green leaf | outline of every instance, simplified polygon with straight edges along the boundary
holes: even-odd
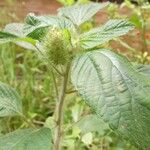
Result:
[[[37,41],[35,40],[39,40],[40,41],[46,33],[48,29],[48,27],[57,27],[63,29],[67,28],[68,29],[73,30],[75,29],[73,23],[69,20],[63,17],[55,16],[35,16],[35,15],[31,13],[26,17],[25,24],[17,23],[12,23],[7,25],[3,31],[0,31],[0,44],[2,44],[8,42],[12,42],[18,45],[28,49],[31,49],[36,50],[35,45]]]
[[[150,75],[150,65],[136,65],[135,69],[136,68],[139,72],[149,75]]]
[[[126,20],[122,19],[112,19],[114,20],[109,20],[106,24],[101,27],[96,28],[91,30],[88,32],[81,34],[80,38],[80,42],[81,46],[82,47],[86,49],[92,48],[99,45],[109,41],[110,40],[119,36],[121,36],[127,33],[131,30],[133,29],[133,25]]]
[[[14,41],[17,37],[17,36],[10,33],[5,32],[1,31],[0,32],[0,44],[6,43],[12,41]]]
[[[116,54],[108,50],[99,50],[95,51],[89,52],[84,55],[80,56],[74,60],[74,63],[72,69],[72,82],[81,95],[92,108],[98,116],[102,117],[104,121],[108,123],[111,128],[117,133],[123,137],[130,140],[133,143],[141,150],[145,150],[149,149],[150,145],[150,128],[149,130],[150,120],[150,77],[136,70],[128,60],[122,56]]]
[[[92,3],[86,4],[76,5],[78,4],[68,7],[61,8],[58,10],[59,14],[59,15],[63,16],[71,20],[74,24],[78,26],[85,22],[89,20],[101,9],[107,6],[110,3],[106,2],[108,3]]]
[[[24,31],[25,35],[31,37],[35,39],[39,39],[39,37],[41,38],[44,34],[45,36],[46,30],[47,32],[47,27],[57,27],[62,29],[66,29],[65,28],[74,30],[74,26],[72,22],[69,20],[63,17],[53,16],[36,16],[32,13],[30,13],[26,18],[25,22],[26,22],[24,27]]]
[[[80,129],[83,134],[90,132],[97,132],[101,135],[104,135],[105,131],[108,130],[109,130],[109,128],[107,124],[100,118],[99,118],[95,115],[88,115],[86,116],[77,123],[77,125]]]
[[[0,117],[10,116],[21,115],[22,113],[22,104],[21,99],[17,93],[14,89],[5,84],[0,82]]]
[[[6,25],[3,31],[0,31],[0,44],[6,43],[8,42],[12,42],[24,48],[29,49],[35,50],[34,44],[35,46],[36,42],[34,39],[33,39],[29,37],[25,37],[24,33],[23,32],[23,27],[24,25],[20,23],[12,23],[7,25]]]
[[[42,128],[40,129],[24,129],[16,131],[0,137],[0,149],[3,150],[51,150],[52,148],[52,139],[50,129],[46,128]]]
[[[10,42],[15,43],[15,44],[27,49],[35,50],[37,48],[35,46],[37,41],[29,37],[18,37],[12,34],[6,32],[0,31],[0,44],[9,43]]]
[[[23,48],[30,50],[37,50],[35,46],[33,45],[36,45],[29,42],[23,41],[18,41],[16,42],[15,43],[15,44]]]
[[[11,23],[7,25],[6,25],[4,29],[4,32],[6,32],[14,35],[18,37],[24,37],[23,28],[24,24],[20,23]]]

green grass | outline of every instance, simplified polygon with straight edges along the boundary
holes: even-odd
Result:
[[[24,112],[28,118],[33,119],[39,118],[37,119],[45,122],[45,118],[52,115],[53,111],[54,104],[55,102],[52,89],[52,79],[50,74],[42,63],[38,59],[36,54],[32,51],[30,51],[24,50],[12,44],[6,44],[0,46],[0,81],[7,83],[13,87],[18,91],[22,98]],[[14,123],[17,125],[12,124],[13,128],[17,128],[18,124],[22,124],[23,122],[20,123],[20,119],[19,121]]]

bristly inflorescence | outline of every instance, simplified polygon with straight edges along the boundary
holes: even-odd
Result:
[[[42,52],[45,57],[51,62],[56,65],[62,65],[66,64],[69,60],[71,56],[70,55],[71,48],[70,33],[67,29],[60,29],[53,27],[55,28],[50,28],[47,34],[43,40],[43,48]]]

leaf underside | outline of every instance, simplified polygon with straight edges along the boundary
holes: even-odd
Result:
[[[23,28],[24,24],[22,23],[9,23],[11,24],[7,24],[4,29],[5,32],[12,34],[19,37],[24,37]]]
[[[0,137],[0,150],[51,150],[52,142],[50,129],[46,128],[43,128],[39,129],[24,129],[15,131],[6,135]]]
[[[117,133],[126,139],[128,139],[137,146],[140,150],[149,150],[150,148],[150,113],[150,79],[148,75],[141,73],[135,69],[127,59],[108,50],[97,50],[86,54],[75,59],[72,69],[72,82],[81,95],[92,108],[100,118],[101,116],[105,122],[108,122],[109,126]]]
[[[7,85],[3,83],[0,82],[0,117],[10,116],[21,115],[22,113],[22,104],[21,99],[14,89],[13,89]]]

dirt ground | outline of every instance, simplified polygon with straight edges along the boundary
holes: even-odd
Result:
[[[57,0],[13,0],[15,1],[11,4],[12,3],[4,3],[4,0],[0,0],[0,9],[4,9],[5,8],[9,9],[10,12],[15,13],[16,13],[19,18],[23,18],[25,17],[27,13],[32,12],[38,15],[41,14],[54,14],[56,13],[56,9],[61,6],[60,4],[55,1]]]
[[[15,0],[14,4],[8,4],[4,3],[4,0],[0,0],[0,10],[5,9],[9,10],[10,13],[14,13],[18,15],[16,16],[20,19],[24,18],[26,15],[27,14],[31,12],[35,13],[36,15],[45,14],[55,14],[57,13],[57,9],[62,6],[55,0]],[[102,12],[97,14],[97,21],[99,22],[103,22],[107,19],[106,15],[103,10],[103,14]]]

